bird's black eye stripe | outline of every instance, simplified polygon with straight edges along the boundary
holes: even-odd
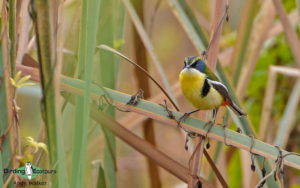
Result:
[[[192,65],[191,63],[191,67],[195,68],[196,67],[196,63],[195,61]]]

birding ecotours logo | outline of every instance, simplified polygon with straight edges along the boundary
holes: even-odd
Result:
[[[26,162],[25,166],[21,167],[17,169],[10,169],[6,168],[4,169],[4,173],[12,173],[17,174],[22,177],[26,179],[31,180],[35,178],[36,178],[36,176],[44,174],[56,174],[56,170],[44,170],[37,167],[31,164],[33,163],[29,162]]]

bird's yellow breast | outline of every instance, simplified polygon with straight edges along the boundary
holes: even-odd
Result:
[[[188,101],[195,107],[199,109],[205,110],[210,109],[214,109],[220,106],[224,103],[224,99],[222,95],[216,90],[211,86],[209,91],[207,95],[203,97],[201,95],[204,84],[205,78],[205,74],[193,69],[183,69],[179,75],[180,83],[183,94]]]

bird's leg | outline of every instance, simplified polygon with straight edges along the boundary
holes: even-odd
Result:
[[[218,111],[218,108],[214,109],[213,108],[212,114],[212,116],[211,119],[204,125],[204,129],[206,126],[209,126],[207,133],[209,132],[213,124],[215,124],[216,119]]]
[[[198,109],[193,111],[185,113],[184,114],[184,115],[179,118],[177,122],[178,124],[177,123],[178,127],[182,127],[181,124],[182,121],[186,121],[184,120],[192,114],[199,111],[201,109]]]
[[[218,108],[215,109],[214,108],[212,112],[212,116],[211,120],[210,120],[204,125],[204,129],[206,126],[209,126],[207,131],[205,135],[206,138],[211,129],[214,124],[215,124],[218,111]],[[206,148],[209,149],[210,145],[209,141],[209,137],[206,145]]]

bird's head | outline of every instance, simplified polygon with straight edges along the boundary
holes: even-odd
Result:
[[[203,60],[199,57],[195,56],[189,56],[184,59],[184,63],[183,70],[189,70],[194,72],[195,71],[203,73],[205,73],[205,64]]]

